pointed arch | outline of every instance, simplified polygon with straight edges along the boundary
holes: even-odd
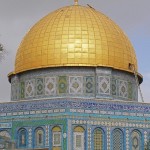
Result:
[[[80,126],[76,126],[74,129],[73,138],[73,150],[84,150],[85,148],[84,149],[85,145],[84,147],[85,140],[84,136],[85,138],[85,132],[84,128]]]
[[[104,150],[104,133],[102,129],[100,128],[96,128],[94,131],[94,150]]]
[[[35,146],[38,147],[43,147],[44,145],[44,129],[41,127],[39,127],[35,129]]]
[[[62,130],[59,126],[55,126],[52,128],[53,142],[53,150],[58,149],[56,150],[61,150],[62,144]]]
[[[124,144],[123,146],[124,142],[123,143],[124,139],[124,136],[122,130],[118,129],[114,129],[112,133],[112,142],[113,148],[111,149],[116,150],[123,150],[124,148]]]
[[[27,136],[27,130],[24,128],[22,128],[18,130],[18,145],[19,147],[23,147],[23,148],[27,147],[27,138],[28,134]]]
[[[142,139],[140,131],[136,130],[135,129],[132,133],[131,138],[132,146],[132,150],[141,150],[142,149],[141,146],[142,148],[142,143],[141,139]]]

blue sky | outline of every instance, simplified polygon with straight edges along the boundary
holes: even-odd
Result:
[[[10,85],[7,79],[7,74],[14,70],[15,55],[20,42],[29,29],[40,19],[47,14],[59,8],[64,6],[73,4],[73,0],[30,0],[0,0],[0,41],[5,47],[9,54],[5,56],[5,60],[0,64],[0,72],[1,70],[0,79],[0,101],[10,101]],[[150,0],[117,0],[113,1],[107,0],[79,0],[80,5],[84,5],[89,4],[99,11],[103,12],[105,14],[111,18],[115,22],[120,26],[129,38],[133,45],[135,49],[138,61],[139,71],[144,77],[144,81],[141,87],[145,102],[150,102],[150,98],[149,94],[150,90],[150,14]]]

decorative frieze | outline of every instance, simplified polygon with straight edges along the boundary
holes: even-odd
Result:
[[[106,98],[122,100],[137,100],[137,94],[138,88],[134,85],[136,85],[135,80],[133,75],[116,70],[111,70],[107,68],[100,69],[94,69],[89,68],[81,70],[79,67],[78,70],[74,68],[70,69],[66,68],[66,73],[64,68],[59,68],[59,70],[57,69],[53,72],[49,69],[48,68],[49,72],[47,72],[43,70],[37,70],[33,72],[31,71],[21,74],[20,75],[16,81],[15,76],[12,78],[11,87],[11,92],[12,101],[21,100],[37,99],[48,98],[49,96],[57,98],[60,97],[65,97],[72,96],[85,98],[89,97],[93,98],[97,98],[101,99]]]

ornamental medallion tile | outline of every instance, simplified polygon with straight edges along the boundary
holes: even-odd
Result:
[[[90,76],[84,78],[85,82],[84,80],[85,84],[85,93],[89,94],[94,93],[95,89],[94,82],[95,84],[94,77]]]
[[[46,77],[45,80],[45,95],[56,95],[56,77]]]
[[[79,76],[70,76],[69,79],[69,94],[82,94],[83,92],[83,77]]]
[[[110,95],[110,77],[108,77],[98,76],[98,93],[101,94],[105,94]]]
[[[65,76],[59,76],[58,83],[58,91],[60,94],[65,93],[67,93],[67,77]]]
[[[25,97],[27,98],[35,96],[34,95],[35,89],[34,85],[35,87],[35,80],[31,79],[33,80],[27,80],[25,83]]]
[[[37,78],[36,81],[36,94],[39,95],[43,95],[44,93],[44,82],[43,78]]]
[[[117,95],[117,80],[116,79],[112,79],[112,83],[111,88],[112,86],[111,91],[112,91],[112,95]]]
[[[129,97],[128,96],[128,89],[127,82],[125,81],[120,80],[119,83],[119,96],[125,98]]]

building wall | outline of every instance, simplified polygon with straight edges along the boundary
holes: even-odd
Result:
[[[0,104],[0,113],[1,117],[0,126],[0,136],[5,130],[5,135],[10,136],[11,141],[15,142],[17,148],[21,149],[44,148],[49,148],[49,150],[77,150],[74,148],[75,142],[75,135],[84,135],[84,150],[94,150],[94,134],[96,129],[100,129],[103,134],[103,150],[112,150],[116,149],[116,145],[118,146],[117,148],[121,145],[121,150],[134,150],[132,147],[132,142],[134,137],[132,135],[134,132],[135,138],[139,133],[140,137],[140,145],[139,150],[144,150],[144,146],[149,139],[150,131],[150,105],[141,103],[133,103],[117,102],[97,100],[88,100],[80,99],[80,101],[76,99],[64,100],[65,99],[56,100],[30,101],[22,102],[18,102],[6,103]],[[44,145],[39,147],[35,146],[36,138],[35,133],[36,129],[42,129],[44,136]],[[25,129],[27,133],[26,137],[27,145],[24,147],[19,147],[19,132],[23,129]],[[58,132],[61,136],[61,146],[53,146],[53,134],[54,130],[56,132],[58,137]],[[118,133],[122,133],[122,141],[123,145],[117,143],[116,135],[118,135]],[[78,129],[75,127],[81,127],[84,131]],[[117,134],[113,136],[114,132]],[[80,134],[80,130],[82,133],[84,134]],[[54,129],[55,126],[57,129]],[[60,130],[58,130],[59,126]]]
[[[41,69],[27,72],[25,73],[14,76],[11,80],[11,97],[12,101],[23,100],[30,100],[47,98],[51,97],[52,98],[66,97],[87,98],[112,99],[113,100],[115,99],[122,100],[137,101],[138,92],[136,84],[134,74],[127,73],[109,68],[101,68],[103,67],[95,68],[82,68],[77,67],[71,68],[57,68],[42,70]]]

